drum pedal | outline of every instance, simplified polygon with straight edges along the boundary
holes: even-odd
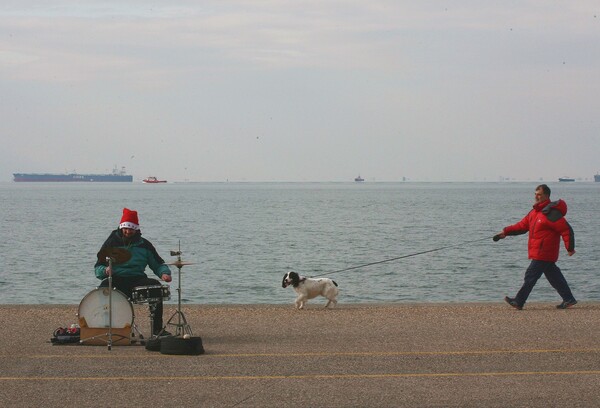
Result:
[[[138,330],[137,326],[134,323],[133,331],[132,329],[131,336],[131,344],[138,344],[144,346],[146,342],[144,337],[142,333]],[[136,339],[136,331],[139,335]]]

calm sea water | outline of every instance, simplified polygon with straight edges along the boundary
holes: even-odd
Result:
[[[183,260],[195,263],[181,269],[182,302],[197,304],[291,304],[295,296],[292,289],[281,288],[282,277],[289,269],[311,277],[355,266],[451,246],[440,250],[330,275],[340,286],[339,304],[379,302],[456,302],[501,301],[504,295],[515,295],[527,265],[526,236],[514,237],[495,243],[489,238],[506,225],[520,220],[531,207],[535,183],[222,183],[157,185],[108,183],[0,183],[0,287],[2,304],[76,304],[99,283],[93,272],[96,253],[110,231],[118,225],[123,207],[139,210],[142,234],[152,242],[165,260],[174,261],[169,252],[181,246]],[[563,247],[559,264],[579,301],[600,301],[600,220],[599,213],[600,183],[570,183],[551,183],[552,199],[564,198],[569,206],[568,219],[575,231],[577,255],[568,258]],[[559,301],[558,296],[542,277],[529,301]],[[173,267],[172,303],[177,303],[178,270]]]

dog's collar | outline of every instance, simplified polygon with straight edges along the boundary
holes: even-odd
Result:
[[[305,280],[308,279],[304,276],[299,276],[299,282],[307,281]]]

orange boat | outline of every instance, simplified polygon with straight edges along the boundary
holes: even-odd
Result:
[[[145,183],[153,184],[160,183],[165,183],[168,181],[164,180],[160,180],[156,177],[151,176],[142,180],[144,184]]]

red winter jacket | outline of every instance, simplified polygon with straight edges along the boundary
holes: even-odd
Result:
[[[503,231],[505,235],[519,235],[529,232],[528,247],[528,259],[554,262],[558,259],[560,243],[560,237],[562,237],[567,251],[573,251],[575,246],[574,233],[570,225],[564,217],[567,212],[567,205],[561,198],[557,201],[553,202],[549,200],[534,205],[532,210],[519,222],[513,225],[505,227]]]

